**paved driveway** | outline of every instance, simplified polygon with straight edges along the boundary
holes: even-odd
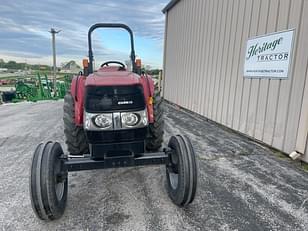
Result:
[[[29,168],[33,150],[40,141],[54,140],[59,141],[64,145],[62,114],[63,101],[46,101],[37,103],[24,103],[0,106],[0,229],[5,230],[192,230],[308,230],[308,174],[291,161],[279,158],[269,149],[231,132],[223,129],[203,119],[197,118],[166,104],[166,112],[165,143],[172,134],[181,133],[188,135],[192,141],[199,160],[199,186],[195,202],[183,210],[172,204],[167,195],[165,188],[165,170],[163,166],[87,171],[69,174],[69,189],[67,209],[63,217],[57,221],[45,223],[37,219],[32,211],[29,196]]]

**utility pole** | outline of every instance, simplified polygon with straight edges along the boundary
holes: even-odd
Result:
[[[55,38],[55,34],[59,33],[60,31],[61,30],[57,31],[53,28],[52,27],[50,31],[49,31],[52,35],[52,41],[53,57],[53,80],[54,92],[54,96],[56,96],[56,74],[57,70],[56,63],[56,55]]]

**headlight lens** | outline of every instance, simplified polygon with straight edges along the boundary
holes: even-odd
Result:
[[[105,114],[100,114],[96,116],[93,119],[95,125],[100,128],[110,128],[112,125],[112,114],[111,116],[106,114],[104,115]]]
[[[136,113],[121,113],[121,117],[122,127],[123,125],[129,127],[130,127],[134,126],[138,124],[140,120],[140,115],[139,115]]]
[[[148,125],[147,109],[141,111],[127,112],[102,113],[100,114],[94,113],[84,112],[84,129],[89,130],[97,131],[104,130],[116,130],[125,129],[142,128]]]

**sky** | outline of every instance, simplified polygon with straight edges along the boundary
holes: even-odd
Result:
[[[137,55],[142,59],[142,63],[150,66],[154,68],[162,68],[164,27],[164,16],[161,11],[170,0],[89,0],[91,1],[80,0],[0,0],[0,57],[6,61],[12,60],[34,64],[45,64],[52,65],[52,53],[50,28],[54,28],[61,31],[56,36],[57,65],[70,60],[74,60],[80,64],[82,59],[87,57],[88,53],[87,36],[88,29],[92,24],[100,22],[123,23],[127,24],[133,30],[135,38],[135,50]],[[128,33],[123,30],[105,29],[99,29],[93,33],[93,48],[96,66],[102,62],[115,59],[123,62],[129,59],[130,47]]]

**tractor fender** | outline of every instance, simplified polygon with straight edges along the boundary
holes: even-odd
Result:
[[[76,125],[81,126],[83,125],[83,120],[84,104],[85,84],[86,77],[81,75],[77,76],[75,76],[72,80],[71,89],[71,93],[74,100],[75,117],[75,121]]]

